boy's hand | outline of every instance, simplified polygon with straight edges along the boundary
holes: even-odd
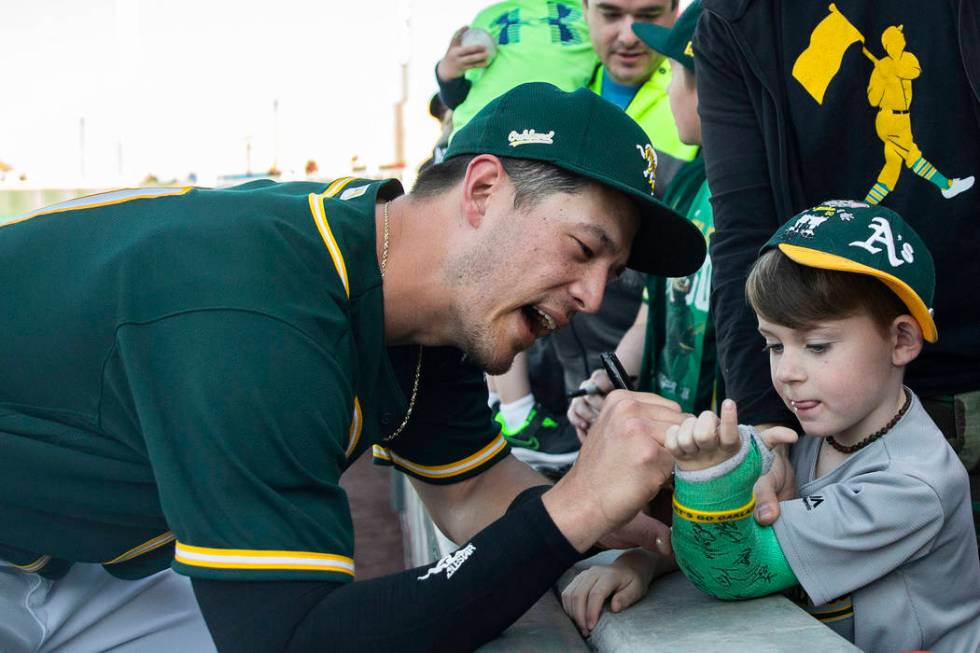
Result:
[[[741,442],[738,430],[737,412],[734,400],[726,399],[722,405],[720,420],[712,411],[704,411],[696,418],[690,417],[679,426],[672,426],[667,430],[665,446],[675,459],[678,468],[684,471],[695,471],[714,466],[734,456],[741,449]]]
[[[454,33],[447,51],[437,65],[437,75],[444,83],[462,76],[468,69],[487,66],[489,62],[489,51],[482,45],[462,45],[462,37],[469,27],[464,25]]]
[[[666,558],[644,551],[636,550],[624,552],[611,566],[598,565],[585,570],[576,576],[562,592],[561,598],[564,609],[577,625],[583,636],[587,637],[597,624],[604,604],[609,598],[611,611],[616,613],[634,604],[645,595],[652,580],[675,567],[672,558]]]

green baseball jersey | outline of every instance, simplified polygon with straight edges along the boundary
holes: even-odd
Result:
[[[709,256],[698,271],[686,277],[668,279],[652,276],[648,277],[644,297],[650,307],[639,381],[640,390],[655,392],[680,404],[683,411],[696,413],[714,408],[721,380],[717,367],[714,326],[710,313],[711,260]],[[699,157],[680,170],[668,188],[665,202],[679,212],[684,212],[708,240],[714,229],[709,190],[705,177],[703,159]]]
[[[0,558],[46,575],[62,574],[70,562],[100,562],[117,577],[141,577],[172,564],[182,574],[219,579],[295,579],[345,581],[353,578],[353,534],[346,496],[337,481],[353,460],[376,444],[384,445],[377,454],[406,472],[432,483],[454,482],[479,473],[505,456],[508,448],[489,416],[481,372],[450,348],[425,348],[416,403],[407,427],[392,441],[384,441],[404,419],[416,371],[418,347],[385,348],[381,279],[376,258],[375,203],[402,193],[398,182],[343,179],[330,184],[255,182],[228,189],[135,189],[73,200],[0,227],[0,255],[6,267],[0,286],[5,308],[0,315],[0,459]]]
[[[453,110],[453,131],[459,129],[490,101],[519,84],[537,81],[548,82],[568,92],[587,85],[598,62],[590,42],[581,3],[550,0],[507,0],[493,5],[480,12],[471,23],[471,28],[481,28],[490,33],[496,46],[496,55],[487,67],[470,69],[464,74],[472,85],[465,100]]]

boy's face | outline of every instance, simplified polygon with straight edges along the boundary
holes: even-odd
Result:
[[[689,145],[701,145],[701,138],[700,120],[697,112],[698,100],[694,74],[683,65],[670,58],[672,75],[668,91],[670,106],[677,128],[679,137],[682,142]]]
[[[766,340],[774,388],[786,404],[796,415],[807,434],[820,437],[832,436],[843,445],[854,444],[881,428],[894,416],[904,401],[902,383],[906,352],[902,345],[902,335],[896,324],[912,325],[903,328],[918,328],[908,315],[897,318],[886,335],[867,313],[849,317],[825,321],[806,329],[793,329],[758,317],[759,330]]]

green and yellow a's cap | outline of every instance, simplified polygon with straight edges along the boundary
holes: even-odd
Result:
[[[682,64],[690,70],[694,71],[694,56],[691,41],[702,10],[701,0],[694,0],[677,19],[673,27],[669,28],[649,23],[634,22],[632,27],[634,32],[647,46],[665,56]]]
[[[625,194],[633,200],[640,213],[640,225],[631,250],[627,266],[646,273],[674,277],[685,276],[699,270],[706,253],[704,237],[692,223],[660,202],[654,195],[657,161],[655,152],[644,130],[622,110],[585,88],[567,93],[550,84],[535,82],[520,85],[493,100],[455,134],[445,155],[446,159],[465,154],[489,154],[505,157],[540,160],[588,178]]]
[[[939,338],[931,307],[935,288],[935,269],[931,253],[916,232],[895,212],[883,207],[850,200],[829,200],[793,217],[773,235],[759,253],[776,247],[794,261],[805,266],[874,276],[896,293],[919,324],[927,341],[934,342]]]

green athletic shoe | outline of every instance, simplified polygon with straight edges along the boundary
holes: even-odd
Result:
[[[499,411],[493,417],[501,426],[501,433],[512,446],[512,453],[520,460],[532,466],[546,465],[556,467],[573,463],[577,457],[580,446],[575,430],[564,416],[555,418],[546,413],[540,403],[536,403],[522,424],[517,429],[510,429]]]

